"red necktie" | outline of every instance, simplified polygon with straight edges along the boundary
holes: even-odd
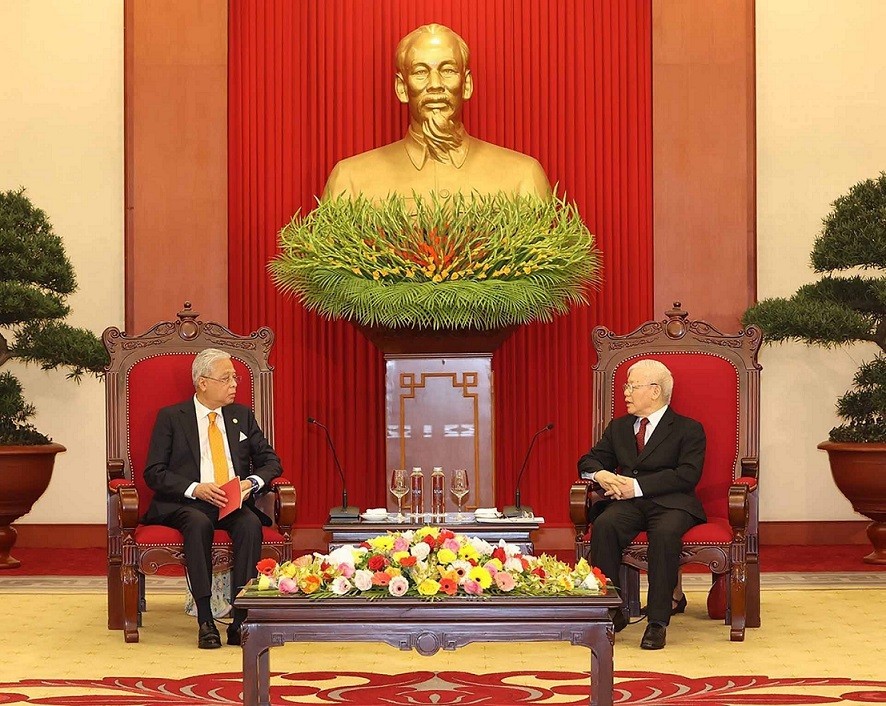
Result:
[[[649,422],[648,418],[641,418],[639,429],[636,435],[636,442],[638,455],[643,452],[645,445],[645,434]]]

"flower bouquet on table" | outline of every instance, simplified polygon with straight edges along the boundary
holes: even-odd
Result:
[[[455,596],[518,595],[522,596],[583,595],[603,595],[607,592],[606,577],[583,559],[574,567],[548,555],[534,556],[521,554],[518,546],[501,541],[497,544],[436,527],[424,527],[417,530],[393,532],[371,538],[358,545],[345,545],[326,555],[316,553],[279,564],[272,559],[264,559],[257,564],[259,575],[249,591],[250,595],[303,594],[318,598],[341,596],[363,596],[368,598],[409,596],[433,599]]]

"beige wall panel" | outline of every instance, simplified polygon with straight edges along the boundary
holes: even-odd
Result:
[[[855,183],[886,170],[886,132],[883,128],[886,109],[886,43],[882,40],[886,19],[886,4],[880,0],[757,0],[758,258],[758,288],[760,298],[792,295],[800,285],[818,279],[809,266],[809,254],[831,202]],[[849,387],[857,365],[877,353],[873,344],[828,351],[793,343],[765,347],[760,360],[764,367],[762,399],[762,448],[763,482],[761,518],[767,520],[839,520],[860,519],[832,482],[825,453],[814,448],[838,422],[834,411],[835,399]]]
[[[99,334],[106,326],[123,324],[123,11],[118,0],[94,0],[78,4],[66,0],[30,2],[12,0],[0,3],[0,66],[4,68],[0,89],[0,191],[25,186],[30,199],[47,213],[57,234],[62,238],[78,279],[79,290],[68,300],[72,310],[68,322]],[[38,407],[35,426],[68,449],[57,457],[53,477],[45,494],[19,523],[97,523],[105,520],[104,403],[102,383],[87,377],[80,386],[65,378],[65,371],[49,372],[13,364],[4,367],[20,377],[27,399]]]

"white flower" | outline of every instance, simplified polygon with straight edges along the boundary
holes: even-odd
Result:
[[[494,547],[486,541],[476,536],[468,538],[468,543],[482,556],[487,556],[492,554]]]
[[[449,566],[447,569],[457,571],[459,575],[459,583],[462,584],[468,577],[473,566],[471,563],[465,560],[455,560]]]
[[[430,553],[431,549],[429,545],[425,542],[419,542],[411,547],[410,553],[414,556],[419,560],[422,561],[426,560]]]
[[[508,558],[513,557],[521,553],[520,548],[518,545],[506,543],[503,539],[498,542],[498,547],[504,550],[505,554]]]
[[[354,585],[361,591],[369,590],[372,586],[372,580],[373,572],[368,570],[361,569],[356,572],[353,578]]]
[[[509,572],[519,573],[523,573],[524,570],[523,565],[520,559],[515,557],[509,557],[504,563],[504,569]]]
[[[408,580],[402,576],[394,576],[391,580],[388,586],[388,590],[390,594],[396,597],[402,596],[408,591],[409,585]]]
[[[331,592],[337,595],[346,595],[353,587],[350,581],[346,578],[342,576],[335,579],[330,588]]]
[[[583,580],[579,587],[579,588],[583,589],[592,590],[599,590],[603,588],[600,583],[596,577],[592,572]]]
[[[354,568],[357,561],[362,554],[367,550],[361,547],[357,547],[353,545],[343,545],[330,553],[323,558],[333,566],[337,567],[344,564]]]

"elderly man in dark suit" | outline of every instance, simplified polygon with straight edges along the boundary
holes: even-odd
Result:
[[[239,379],[229,354],[218,349],[205,349],[196,356],[191,369],[196,396],[186,401],[160,410],[152,433],[144,479],[155,494],[142,522],[149,524],[162,524],[179,530],[183,534],[188,581],[197,608],[198,647],[208,649],[221,647],[221,641],[210,607],[212,566],[211,549],[214,529],[219,528],[230,533],[233,545],[232,599],[254,574],[261,550],[262,526],[271,524],[271,520],[255,506],[254,497],[282,472],[280,461],[259,426],[250,408],[233,403]],[[228,499],[220,486],[235,477],[240,478],[241,507],[219,520],[219,510]],[[228,644],[239,645],[241,624],[245,616],[242,610],[235,609],[227,632]]]
[[[701,423],[678,414],[669,407],[674,379],[666,366],[656,360],[641,360],[630,366],[624,392],[628,414],[611,422],[596,445],[577,462],[580,476],[594,481],[602,487],[608,500],[595,504],[591,542],[591,559],[617,587],[622,553],[638,533],[645,530],[649,536],[647,614],[648,624],[641,642],[643,649],[662,649],[665,645],[667,628],[671,614],[685,610],[685,596],[675,596],[678,581],[680,552],[684,533],[695,525],[706,521],[706,515],[694,491],[700,479],[705,456],[706,438]],[[616,632],[628,624],[621,610],[612,615]]]

